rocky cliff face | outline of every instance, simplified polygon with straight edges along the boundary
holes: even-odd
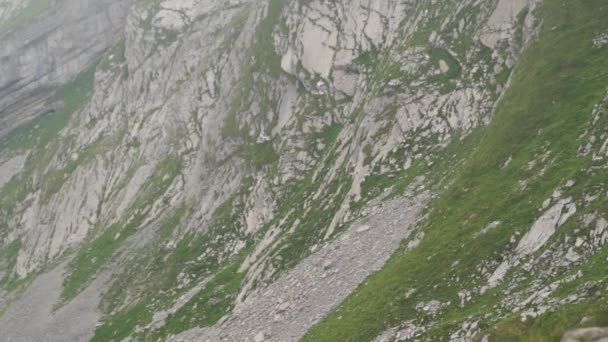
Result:
[[[130,1],[115,0],[103,1],[61,1],[33,0],[29,2],[16,2],[6,1],[1,8],[0,18],[6,17],[0,27],[0,39],[2,46],[0,57],[0,133],[5,133],[9,130],[39,114],[59,109],[61,105],[44,103],[59,86],[66,83],[95,62],[103,52],[115,43],[123,33],[124,24]]]
[[[533,157],[491,152],[501,163],[497,166],[479,156],[497,146],[511,146],[512,140],[496,141],[516,116],[500,108],[520,108],[517,113],[537,113],[549,105],[515,101],[512,88],[531,89],[537,80],[511,76],[515,70],[537,76],[534,51],[570,26],[556,19],[560,2],[470,0],[462,1],[377,1],[229,0],[62,1],[48,2],[32,1],[28,4],[7,3],[1,10],[0,109],[3,134],[0,138],[0,257],[2,328],[14,340],[164,340],[289,341],[301,338],[362,341],[440,336],[444,339],[482,337],[482,328],[500,324],[501,310],[485,316],[474,301],[504,288],[511,277],[514,285],[500,297],[502,309],[525,312],[536,299],[543,312],[526,315],[536,319],[556,308],[592,298],[586,294],[569,301],[523,298],[550,281],[549,290],[587,278],[585,274],[562,279],[557,271],[546,272],[535,284],[525,282],[531,269],[544,267],[551,250],[557,263],[573,236],[559,244],[555,232],[577,221],[578,233],[595,226],[597,238],[586,255],[567,250],[573,262],[561,265],[570,272],[582,270],[585,261],[603,253],[605,212],[580,209],[584,200],[601,209],[604,171],[593,171],[593,182],[553,184],[568,175],[565,170],[604,170],[603,87],[595,85],[585,103],[597,104],[594,117],[581,125],[580,137],[563,142],[588,141],[575,157],[593,159],[595,166],[580,163],[568,169],[548,147],[534,151]],[[543,194],[535,185],[538,181],[555,192],[550,198],[530,198],[539,211],[525,212],[501,202],[480,212],[459,201],[472,188],[478,199],[489,198],[469,178],[478,163],[502,170],[529,163],[526,176],[502,194]],[[365,303],[343,315],[355,298],[368,298],[361,284],[392,284],[383,274],[402,275],[403,285],[416,276],[429,282],[399,290],[407,306],[377,315],[385,323],[339,325],[342,316],[351,324],[365,316]],[[395,273],[395,263],[406,257],[442,271],[442,262],[432,262],[436,245],[466,247],[499,231],[513,236],[491,243],[471,260],[453,259],[440,278],[424,277],[419,269]],[[467,218],[439,225],[477,230],[445,241],[434,237],[443,231],[436,226],[445,200]],[[605,60],[604,23],[589,28],[589,38],[581,53],[593,53],[600,66]],[[440,299],[433,290],[455,278],[478,280],[445,290]],[[487,213],[501,209],[522,219],[516,225]],[[470,307],[471,314],[446,323],[450,312]],[[552,123],[538,119],[516,132],[548,126]],[[37,324],[24,329],[23,316],[38,316]],[[591,4],[571,9],[584,18]],[[562,171],[558,176],[548,176],[548,164]],[[388,296],[394,292],[381,286],[373,291]],[[31,23],[14,24],[17,18],[32,18]]]

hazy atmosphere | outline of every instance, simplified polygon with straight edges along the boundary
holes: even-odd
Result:
[[[367,342],[422,341],[495,342],[608,342],[608,1],[597,0],[0,0],[0,342],[144,341],[203,342]]]

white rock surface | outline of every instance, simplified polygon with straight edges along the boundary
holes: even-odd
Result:
[[[11,178],[19,173],[22,169],[28,157],[24,155],[18,155],[4,161],[0,159],[0,189],[7,183],[11,180]]]
[[[487,46],[494,49],[499,41],[510,38],[514,29],[514,25],[517,15],[528,6],[531,1],[529,0],[499,0],[495,9],[488,21],[481,37],[482,42]]]
[[[493,287],[500,283],[513,265],[542,248],[553,235],[560,226],[576,213],[576,205],[572,203],[572,199],[568,198],[566,199],[560,199],[556,204],[541,215],[519,241],[516,247],[513,255],[509,257],[499,265],[488,279],[488,286]]]

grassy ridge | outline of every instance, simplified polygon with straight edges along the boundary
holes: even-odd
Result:
[[[592,39],[597,33],[608,31],[608,23],[605,19],[608,11],[603,1],[570,1],[546,0],[538,12],[543,22],[538,39],[523,55],[511,86],[497,109],[493,122],[487,129],[476,150],[459,176],[445,193],[432,204],[432,211],[422,227],[427,234],[419,247],[410,252],[396,254],[381,271],[374,275],[304,337],[303,341],[366,341],[372,339],[384,330],[406,320],[421,317],[415,309],[416,304],[434,299],[452,303],[446,309],[448,313],[426,337],[431,340],[447,339],[449,329],[469,315],[493,314],[492,306],[499,302],[502,288],[497,288],[474,300],[466,308],[460,308],[457,294],[460,290],[483,285],[486,280],[473,277],[480,261],[496,258],[496,251],[502,251],[516,230],[528,228],[538,215],[537,209],[563,180],[590,177],[584,171],[591,165],[590,159],[577,157],[578,137],[589,121],[593,105],[602,99],[608,83],[608,49],[593,49]],[[528,323],[525,327],[517,326],[518,335],[528,335],[534,341],[540,336],[558,336],[559,332],[575,323],[586,313],[592,316],[605,309],[600,301],[563,308],[576,313],[572,315],[562,313],[547,315],[546,324]],[[549,153],[551,162],[539,178],[540,168],[529,170],[525,167],[544,153]],[[608,177],[605,171],[598,171],[590,179],[591,183],[580,182],[571,190],[573,194],[584,192],[585,187]],[[503,222],[499,228],[479,238],[473,238],[479,230],[495,219]],[[606,215],[604,202],[594,205]],[[415,295],[405,298],[409,289],[416,289]],[[525,191],[521,191],[521,180],[528,182]],[[500,168],[510,157],[512,162],[505,168]],[[606,274],[595,274],[598,279],[606,279]],[[433,317],[422,317],[428,323]],[[514,327],[505,323],[505,330]],[[594,273],[587,272],[584,279]]]

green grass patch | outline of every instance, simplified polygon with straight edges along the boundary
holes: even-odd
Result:
[[[104,323],[96,332],[95,339],[99,341],[113,340],[121,340],[130,336],[138,340],[164,340],[167,334],[177,332],[200,325],[211,325],[232,308],[234,296],[240,287],[240,283],[244,275],[236,272],[242,260],[250,250],[250,241],[240,234],[243,226],[244,202],[251,186],[251,179],[247,178],[243,180],[239,190],[215,210],[206,230],[202,234],[186,233],[173,248],[166,249],[167,240],[173,236],[173,231],[190,214],[185,206],[178,210],[163,223],[152,245],[145,248],[140,257],[136,259],[117,277],[103,300],[102,309],[109,314]],[[136,327],[142,327],[151,322],[153,312],[170,308],[180,296],[205,279],[211,278],[210,283],[179,311],[167,319],[167,324],[158,329],[136,332]],[[139,296],[130,307],[116,311],[129,295],[129,289],[138,288]],[[245,247],[235,255],[225,248],[239,239],[244,239]],[[185,278],[190,280],[187,286],[182,283]]]
[[[559,342],[563,334],[567,331],[574,328],[597,327],[604,327],[608,326],[608,298],[605,293],[602,297],[596,298],[597,302],[593,302],[585,301],[581,303],[564,305],[556,311],[544,314],[535,319],[530,319],[525,322],[521,321],[519,316],[511,317],[503,321],[496,326],[484,332],[485,335],[488,335],[491,341],[502,342],[518,341],[527,342]],[[587,318],[585,322],[581,323],[583,317]]]
[[[528,228],[538,216],[538,207],[564,180],[572,178],[591,164],[589,159],[577,157],[578,137],[589,122],[592,107],[602,99],[608,82],[608,51],[592,49],[592,36],[608,28],[605,18],[608,8],[602,7],[602,1],[570,1],[546,0],[537,13],[543,22],[538,40],[522,56],[512,84],[496,110],[493,122],[485,130],[479,144],[451,186],[432,204],[429,216],[420,227],[427,233],[420,246],[409,252],[396,254],[381,271],[371,277],[321,322],[308,332],[303,341],[370,341],[384,330],[409,319],[422,319],[424,315],[414,309],[418,302],[435,299],[444,302],[458,303],[457,291],[483,285],[487,280],[474,278],[480,261],[494,259],[508,243],[515,230]],[[531,327],[530,335],[560,332],[573,320],[546,320],[539,329]],[[426,336],[430,340],[449,339],[449,328],[457,323],[454,318],[441,322]],[[539,155],[550,152],[552,162],[540,177],[534,177],[540,169],[528,170],[526,166]],[[477,315],[494,312],[492,305],[502,292],[495,292],[495,299],[482,297],[471,303]],[[502,222],[498,228],[478,239],[473,236],[494,219]],[[418,290],[411,298],[405,298],[405,294],[411,287]],[[528,180],[526,191],[520,190],[520,180]],[[464,311],[451,305],[446,312]],[[501,167],[510,157],[513,161],[505,168]],[[567,313],[574,308],[564,307]]]
[[[0,270],[3,274],[3,276],[0,280],[0,286],[5,289],[10,289],[12,280],[14,276],[13,272],[16,265],[18,255],[21,248],[21,240],[16,240],[9,244],[0,251]]]
[[[284,4],[284,0],[268,0],[268,4],[267,13],[258,26],[255,35],[255,43],[252,49],[252,55],[255,59],[255,63],[256,67],[259,72],[264,72],[273,77],[277,77],[282,73],[281,64],[281,57],[276,51],[274,44],[273,33],[276,27],[280,22],[281,15]]]
[[[190,328],[197,327],[211,326],[218,321],[229,311],[233,308],[235,299],[246,273],[238,273],[238,269],[240,265],[240,260],[238,260],[220,270],[206,286],[186,304],[167,318],[166,323],[161,329],[152,333],[150,338],[153,340],[163,340],[169,335],[174,335]]]
[[[274,163],[278,161],[279,157],[274,148],[272,141],[268,141],[268,142],[252,144],[247,147],[245,157],[251,162],[256,170],[261,170],[265,166]]]

